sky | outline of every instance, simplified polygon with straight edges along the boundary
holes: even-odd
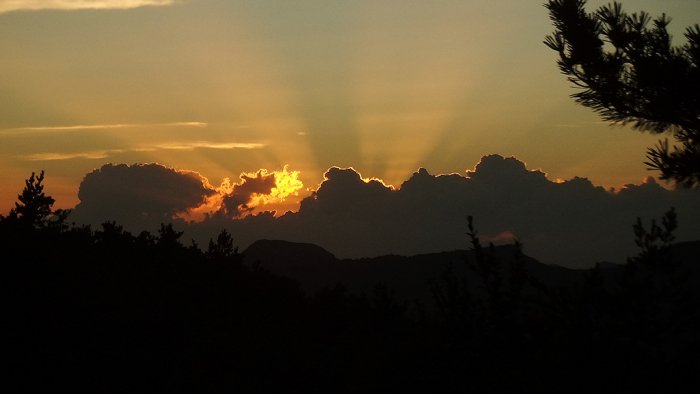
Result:
[[[582,177],[605,189],[643,183],[650,173],[643,164],[646,148],[655,144],[657,137],[602,122],[592,111],[575,103],[569,96],[574,91],[556,66],[556,54],[541,42],[553,30],[542,1],[455,1],[309,0],[291,1],[183,0],[0,0],[0,198],[0,212],[8,212],[31,171],[46,170],[46,191],[56,199],[56,207],[71,208],[79,204],[79,186],[105,165],[157,163],[165,167],[194,174],[202,181],[205,206],[186,212],[192,220],[216,205],[229,207],[229,215],[242,217],[258,204],[279,212],[298,211],[300,200],[318,189],[330,167],[353,168],[360,176],[397,188],[422,167],[431,174],[468,173],[486,155],[514,156],[531,170],[540,169],[552,183]],[[679,44],[685,28],[699,21],[700,2],[693,0],[624,0],[625,10],[671,15],[671,31]],[[243,183],[263,185],[270,175],[286,186],[268,187],[252,201]],[[608,1],[588,1],[591,10]]]

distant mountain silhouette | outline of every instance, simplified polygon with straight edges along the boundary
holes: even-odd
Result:
[[[274,240],[259,240],[250,245],[243,253],[245,264],[257,264],[275,274],[292,278],[300,282],[304,290],[310,293],[340,284],[352,292],[371,294],[375,286],[383,285],[394,291],[398,298],[407,301],[417,299],[423,301],[431,300],[430,283],[438,280],[445,271],[451,268],[455,274],[466,277],[469,286],[478,291],[480,280],[477,274],[469,268],[467,262],[475,260],[474,251],[460,250],[411,256],[388,255],[370,258],[354,259],[339,259],[325,249],[313,244]],[[545,264],[525,255],[521,255],[520,259],[526,272],[534,279],[549,286],[568,286],[581,282],[589,270],[579,270]],[[494,247],[495,259],[508,265],[514,262],[517,250],[513,245]]]

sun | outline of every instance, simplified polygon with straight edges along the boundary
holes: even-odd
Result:
[[[289,171],[287,165],[285,165],[282,171],[278,171],[274,173],[276,186],[271,191],[270,196],[273,198],[284,201],[285,198],[289,196],[298,196],[298,192],[304,187],[303,182],[299,179],[300,171]]]
[[[291,210],[293,211],[298,209],[299,202],[297,198],[291,199],[287,197],[298,197],[300,192],[304,186],[303,182],[299,179],[300,171],[290,171],[287,164],[282,170],[267,172],[267,170],[260,170],[259,175],[265,177],[270,176],[274,176],[275,185],[270,189],[268,193],[255,193],[250,196],[250,200],[246,205],[251,209],[251,214],[267,211],[275,211],[277,216]]]

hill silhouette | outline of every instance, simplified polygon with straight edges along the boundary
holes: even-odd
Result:
[[[467,262],[475,259],[475,251],[457,250],[447,252],[422,254],[411,256],[389,255],[370,258],[352,259],[339,259],[329,252],[314,244],[300,243],[278,240],[258,240],[243,251],[243,262],[250,265],[257,264],[270,272],[298,280],[304,290],[312,294],[324,288],[342,285],[355,294],[372,294],[376,285],[383,285],[393,290],[397,298],[403,301],[419,300],[423,302],[430,302],[432,296],[430,284],[439,280],[446,270],[452,269],[456,275],[465,277],[472,291],[478,291],[480,280],[477,273],[469,268]],[[577,270],[554,265],[543,264],[532,258],[525,255],[519,255],[518,249],[511,244],[494,247],[494,257],[508,266],[518,257],[531,277],[548,286],[572,286],[583,281],[589,270]]]

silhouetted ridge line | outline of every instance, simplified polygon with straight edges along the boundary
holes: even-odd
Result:
[[[305,290],[312,293],[326,287],[332,287],[339,284],[358,294],[362,293],[371,294],[376,285],[383,284],[396,291],[396,296],[404,300],[419,299],[423,302],[430,301],[431,295],[428,284],[438,279],[448,267],[452,266],[456,273],[470,277],[472,286],[478,287],[475,275],[467,266],[467,261],[474,258],[474,252],[463,250],[445,252],[421,254],[413,256],[388,255],[370,258],[352,259],[338,259],[324,249],[312,244],[281,241],[262,240],[255,242],[243,252],[245,264],[258,263],[264,268],[276,274],[286,276],[299,281]],[[527,256],[523,256],[526,270],[539,280],[550,285],[567,286],[582,280],[587,271],[568,269],[563,267],[543,264]],[[512,260],[516,250],[512,245],[495,247],[496,258],[506,261]]]

